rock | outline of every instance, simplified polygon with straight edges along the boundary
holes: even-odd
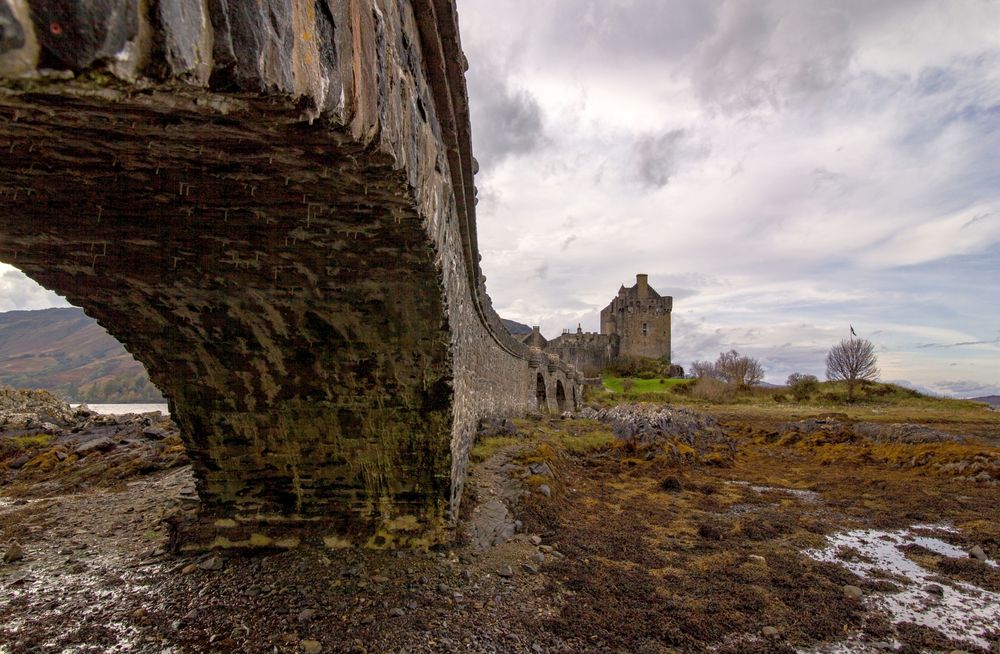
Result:
[[[766,564],[766,558],[760,555],[751,554],[748,557],[749,560],[755,562],[755,563]]]
[[[217,555],[212,555],[198,564],[198,567],[203,570],[212,571],[217,571],[223,569],[224,565],[223,559]]]
[[[673,475],[662,480],[660,484],[661,489],[667,492],[680,492],[684,490],[683,486],[679,480]]]
[[[545,555],[540,552],[536,552],[531,556],[531,560],[536,563],[541,564],[545,562]]]
[[[929,584],[923,588],[925,592],[939,597],[944,595],[944,591],[943,587],[937,584]]]
[[[538,487],[539,492],[546,497],[551,497],[551,490],[549,486],[545,484],[543,484]]]
[[[393,607],[389,612],[390,616],[395,617],[402,617],[405,613],[404,609],[400,607]]]
[[[140,607],[133,612],[132,616],[136,619],[142,619],[146,617],[147,613],[146,609]]]
[[[81,444],[74,450],[74,454],[82,458],[87,456],[95,452],[107,452],[116,447],[116,443],[107,437],[99,437],[85,443]]]
[[[24,454],[16,458],[8,464],[8,467],[13,470],[17,470],[21,468],[28,463],[32,459],[29,455]]]
[[[143,436],[152,440],[163,440],[170,436],[170,432],[164,429],[153,427],[147,427],[142,432]]]
[[[539,570],[536,566],[529,563],[523,563],[522,567],[524,571],[530,574],[538,574]]]
[[[315,640],[302,640],[299,644],[304,654],[320,654],[322,650],[322,644]]]
[[[536,535],[531,535],[529,538],[529,542],[533,545],[538,546],[542,543],[542,539],[540,536]]]
[[[534,463],[529,466],[529,470],[533,475],[546,476],[554,476],[548,464],[544,462],[539,463]]]
[[[191,564],[186,565],[181,569],[181,573],[187,575],[196,572],[199,568],[198,564],[194,563],[189,563]]]
[[[7,548],[3,556],[3,563],[11,563],[19,561],[24,558],[24,552],[21,546],[16,542],[12,542]]]
[[[513,523],[506,522],[497,527],[492,543],[494,546],[502,544],[513,538],[516,532],[516,525]]]
[[[778,629],[772,626],[766,626],[761,630],[761,634],[765,637],[770,638],[776,637],[779,633]]]
[[[509,578],[513,577],[513,571],[510,565],[506,565],[497,570],[497,574],[501,577],[505,578]]]
[[[309,608],[310,609],[305,609],[299,612],[297,619],[300,622],[307,622],[311,620],[315,617],[316,611],[317,610]]]
[[[969,550],[968,553],[970,557],[982,562],[989,560],[985,552],[980,545],[976,545]]]
[[[854,600],[859,600],[863,597],[863,593],[862,589],[856,586],[852,585],[843,585],[843,593],[846,598]]]

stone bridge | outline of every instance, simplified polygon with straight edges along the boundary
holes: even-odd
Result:
[[[458,507],[469,453],[479,420],[578,406],[581,375],[557,359],[526,348],[506,333],[491,305],[479,266],[468,103],[455,0],[0,0],[0,258],[86,310],[139,359],[168,400],[192,459],[203,508],[196,535],[224,545],[289,545],[301,537],[323,537],[328,545],[415,546],[446,539]]]

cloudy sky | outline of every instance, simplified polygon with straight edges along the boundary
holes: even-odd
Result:
[[[959,397],[1000,392],[1000,0],[458,0],[469,69],[475,151],[480,164],[479,236],[488,288],[501,315],[540,326],[551,337],[566,328],[598,329],[598,311],[638,272],[646,272],[657,291],[674,296],[674,361],[684,365],[731,348],[760,357],[773,383],[798,370],[823,376],[825,352],[854,327],[878,346],[884,378]],[[0,263],[0,310],[60,305],[61,300]]]
[[[479,163],[479,236],[488,288],[500,315],[540,326],[551,337],[565,328],[599,329],[598,315],[623,282],[631,286],[636,272],[646,272],[657,291],[674,296],[674,360],[683,365],[733,347],[761,358],[773,383],[798,370],[823,376],[825,352],[854,328],[878,346],[883,379],[904,381],[943,394],[965,396],[1000,392],[1000,0],[459,0],[463,44],[469,58],[474,147]]]

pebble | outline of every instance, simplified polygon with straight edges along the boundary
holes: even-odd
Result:
[[[748,556],[749,560],[762,564],[766,564],[766,558],[760,555],[752,554]]]
[[[404,609],[400,607],[393,607],[389,612],[390,616],[395,617],[402,617],[405,613]]]
[[[198,567],[204,570],[211,571],[216,571],[220,570],[225,566],[222,558],[216,555],[213,555],[198,564]]]
[[[529,542],[533,545],[537,546],[541,545],[542,541],[542,538],[538,535],[531,535],[529,538]]]
[[[11,542],[3,556],[3,562],[8,563],[18,562],[24,558],[24,552],[21,546],[16,542]]]
[[[319,654],[322,650],[322,644],[315,640],[303,640],[300,642],[300,646],[304,654]]]
[[[545,562],[545,556],[542,552],[537,552],[532,555],[531,560],[536,563],[540,564]]]
[[[186,575],[194,573],[198,570],[198,565],[195,563],[191,563],[186,565],[181,569],[181,573]]]
[[[307,622],[311,620],[315,617],[316,611],[317,610],[309,608],[310,609],[305,609],[299,612],[297,619],[300,622]]]
[[[843,593],[846,598],[851,599],[857,600],[863,598],[863,593],[862,589],[856,586],[850,585],[844,585],[843,588]]]
[[[510,565],[507,565],[500,568],[497,572],[498,575],[502,577],[507,578],[513,577],[513,571]]]
[[[551,497],[551,490],[549,486],[545,484],[543,484],[538,487],[539,492],[546,497]]]
[[[539,570],[537,567],[529,563],[523,563],[522,567],[524,571],[530,574],[538,574]]]
[[[761,634],[766,637],[776,637],[779,633],[778,629],[772,626],[766,626],[761,630]]]
[[[984,551],[981,546],[977,545],[969,549],[968,553],[970,557],[983,562],[987,561],[987,557]]]

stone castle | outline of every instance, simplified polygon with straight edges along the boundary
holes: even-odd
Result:
[[[527,345],[558,356],[561,361],[571,364],[588,376],[592,376],[621,358],[636,357],[660,359],[669,364],[671,359],[671,322],[672,296],[662,296],[649,286],[647,274],[636,274],[636,285],[628,288],[621,286],[616,297],[600,312],[600,333],[584,332],[579,326],[575,332],[568,331],[549,341],[541,335],[539,327],[534,327],[531,333],[523,336],[522,341]]]

